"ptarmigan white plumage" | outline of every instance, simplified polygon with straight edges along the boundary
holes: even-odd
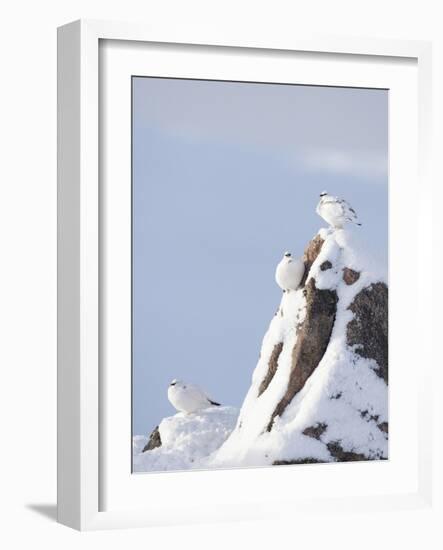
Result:
[[[299,286],[304,274],[305,268],[304,262],[299,258],[293,258],[290,252],[286,252],[276,268],[275,278],[277,283],[283,291],[296,290]]]
[[[171,403],[178,411],[189,414],[212,406],[220,406],[220,403],[211,400],[198,386],[174,379],[170,384],[168,388],[168,398]]]
[[[317,214],[321,217],[333,228],[342,228],[348,221],[357,225],[361,225],[358,220],[355,210],[350,205],[347,201],[330,195],[326,192],[322,192],[320,195],[320,200],[316,209]]]

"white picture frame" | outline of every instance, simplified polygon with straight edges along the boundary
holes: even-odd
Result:
[[[186,32],[167,35],[142,25],[99,21],[79,21],[60,27],[58,34],[58,331],[58,521],[80,530],[258,518],[270,515],[271,502],[289,497],[272,488],[290,482],[292,467],[261,470],[239,470],[193,473],[192,484],[196,487],[197,499],[193,505],[186,505],[178,498],[174,505],[165,498],[154,505],[140,505],[140,490],[136,486],[150,484],[151,494],[170,493],[174,485],[179,491],[186,491],[188,473],[156,474],[143,477],[132,475],[131,490],[122,487],[130,472],[130,464],[119,489],[113,490],[112,507],[104,500],[103,484],[108,484],[117,477],[124,464],[107,464],[103,456],[108,441],[106,428],[107,401],[118,385],[103,384],[103,360],[100,344],[103,316],[103,301],[107,299],[106,289],[99,283],[103,274],[103,233],[110,229],[100,219],[103,208],[99,174],[101,149],[99,119],[101,110],[99,90],[101,54],[99,45],[106,41],[123,41],[130,47],[137,44],[174,44],[176,49],[193,46],[204,49],[205,55],[211,57],[210,48],[223,48],[232,56],[246,56],[252,52],[301,52],[349,59],[352,63],[370,59],[413,60],[417,67],[418,99],[416,103],[418,150],[418,177],[409,175],[418,195],[421,215],[420,232],[430,231],[431,220],[422,214],[432,197],[429,170],[431,112],[430,108],[431,46],[425,42],[374,40],[359,38],[300,36],[278,40],[249,36],[186,36]],[[417,453],[396,489],[383,495],[369,492],[354,495],[351,487],[364,471],[355,469],[361,465],[334,465],[341,480],[348,477],[349,490],[335,499],[329,493],[316,490],[310,499],[306,492],[293,497],[287,511],[317,509],[333,505],[343,511],[355,508],[370,509],[416,508],[430,505],[432,484],[430,427],[431,403],[426,391],[432,362],[430,348],[420,371],[417,389],[417,408],[412,410],[419,430],[416,447]],[[215,483],[225,487],[229,479],[238,486],[249,487],[257,481],[258,474],[269,491],[259,499],[252,490],[247,501],[225,495],[220,498],[217,507],[198,505],[198,491]],[[414,280],[417,285],[416,303],[422,316],[430,306],[430,286],[421,284],[427,274],[420,268]],[[417,264],[432,265],[432,246],[424,244],[417,252]],[[314,472],[318,478],[324,480],[331,476],[331,469]],[[417,203],[411,196],[402,206],[406,211]],[[124,444],[124,429],[111,445]],[[296,467],[310,477],[311,466]],[[403,482],[412,470],[417,472],[408,483]],[[284,517],[284,510],[272,512]],[[343,84],[347,82],[345,69]],[[395,468],[395,461],[388,467]]]

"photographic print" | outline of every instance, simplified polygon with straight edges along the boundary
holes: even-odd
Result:
[[[142,77],[132,77],[132,464],[133,473],[378,460],[388,459],[388,90],[376,89]]]

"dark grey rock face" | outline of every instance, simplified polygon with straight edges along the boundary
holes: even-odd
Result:
[[[303,259],[305,267],[305,271],[301,282],[300,287],[304,286],[306,283],[307,276],[312,265],[320,253],[324,240],[317,234],[309,243],[304,252]],[[259,388],[258,396],[260,396],[268,387],[274,376],[278,366],[278,360],[283,348],[283,343],[281,342],[276,344],[269,360],[268,366],[268,370]],[[270,420],[268,431],[272,425],[273,420],[277,413],[275,413]],[[283,317],[283,311],[281,308],[278,313]],[[284,409],[287,405],[281,405]],[[313,280],[311,284],[315,285]]]
[[[335,441],[336,442],[331,442],[326,445],[331,455],[335,460],[340,462],[359,461],[370,460],[364,454],[352,452],[353,451],[345,451],[342,447],[339,442]]]
[[[307,427],[302,433],[307,436],[319,440],[321,436],[327,429],[327,424],[325,423],[317,423],[316,425]]]
[[[149,439],[147,443],[141,452],[145,452],[156,448],[161,446],[163,444],[162,443],[158,427],[158,425],[152,432],[149,437]]]
[[[267,430],[270,431],[276,417],[281,415],[297,393],[301,390],[307,380],[321,360],[328,346],[336,315],[338,297],[335,290],[323,289],[318,289],[315,284],[315,280],[311,278],[306,285],[304,290],[306,301],[306,316],[298,331],[298,337],[292,353],[292,365],[287,390],[272,414]]]
[[[354,347],[354,351],[362,357],[372,359],[376,361],[377,365],[375,371],[388,385],[388,286],[384,283],[380,282],[371,285],[360,291],[355,297],[349,308],[354,314],[354,318],[348,323],[347,330],[347,343],[350,347]]]
[[[389,430],[389,426],[388,422],[382,422],[379,424],[377,424],[377,426],[382,432],[386,434],[387,437]]]
[[[268,369],[267,373],[260,386],[258,395],[260,396],[267,388],[272,380],[277,370],[278,364],[278,359],[280,355],[283,348],[283,342],[279,342],[279,343],[275,345],[270,357],[268,364]]]

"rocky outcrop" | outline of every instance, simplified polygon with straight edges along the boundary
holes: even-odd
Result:
[[[147,442],[142,451],[143,452],[144,452],[160,447],[162,444],[161,438],[159,430],[159,426],[156,426],[156,427],[151,433]]]
[[[273,319],[265,337],[251,387],[242,406],[238,425],[210,462],[212,466],[221,466],[261,464],[279,465],[387,459],[388,455],[388,288],[382,277],[374,272],[374,265],[351,234],[343,230],[322,230],[310,241],[303,254],[305,273],[298,290],[283,294],[278,314]]]
[[[362,453],[358,453],[353,451],[345,451],[341,445],[338,441],[335,441],[327,443],[327,447],[331,455],[335,460],[339,462],[360,461],[370,460],[370,458],[366,456]]]
[[[305,272],[299,289],[283,293],[280,305],[264,338],[250,388],[237,418],[238,411],[225,407],[213,407],[191,415],[178,414],[164,419],[151,434],[142,452],[137,452],[133,459],[135,471],[229,467],[264,465],[289,465],[388,459],[388,288],[382,276],[374,272],[372,263],[352,239],[351,231],[329,229],[320,231],[306,247],[303,257]]]
[[[317,258],[320,252],[324,242],[324,240],[318,233],[309,243],[304,252],[303,256],[303,260],[305,267],[305,271],[299,287],[303,287],[305,284],[310,270],[314,262]]]
[[[309,426],[302,431],[303,435],[314,438],[318,440],[319,440],[321,436],[327,429],[327,424],[323,423],[318,423],[314,426]]]
[[[355,297],[349,308],[354,313],[354,317],[347,327],[347,342],[349,346],[353,348],[354,352],[362,357],[374,360],[377,364],[375,372],[388,384],[388,289],[386,284],[382,282],[378,282],[367,287],[360,291]]]
[[[292,359],[291,370],[286,392],[273,411],[266,430],[271,431],[275,417],[281,416],[294,397],[303,387],[306,381],[320,362],[328,345],[334,323],[338,298],[336,290],[324,289],[317,289],[314,278],[310,278],[303,291],[306,301],[306,314],[305,319],[299,328],[296,342],[292,352]]]
[[[304,459],[282,460],[276,460],[271,464],[274,465],[294,465],[309,464],[319,463],[323,462],[319,460],[314,458],[304,458]]]
[[[357,282],[360,277],[360,273],[346,266],[343,270],[343,279],[345,283],[349,286],[355,284],[353,283]]]
[[[389,430],[389,427],[388,422],[383,422],[379,424],[377,424],[378,429],[387,435]]]
[[[332,264],[329,260],[325,260],[320,266],[320,270],[322,271],[326,271],[332,268]]]

